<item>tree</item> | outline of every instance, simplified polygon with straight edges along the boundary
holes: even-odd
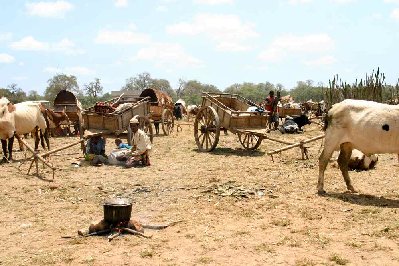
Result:
[[[82,93],[78,86],[77,79],[74,75],[57,74],[52,78],[48,80],[48,86],[45,91],[45,98],[50,101],[53,102],[57,94],[62,90],[66,90],[70,91],[78,96],[82,96]]]
[[[145,72],[143,72],[136,77],[132,77],[126,80],[126,84],[122,88],[123,91],[132,90],[136,90],[141,91],[148,88],[151,83],[151,76],[149,73]]]
[[[33,90],[32,90],[28,92],[27,99],[31,101],[35,101],[43,99],[44,98],[40,95],[39,94],[37,91]]]
[[[15,103],[19,103],[27,100],[27,97],[25,92],[20,88],[19,88],[17,84],[13,83],[7,86],[7,87],[10,92],[9,98],[8,98],[11,102]]]
[[[155,89],[162,91],[166,93],[175,101],[178,99],[177,96],[176,91],[172,89],[168,80],[162,79],[151,79],[150,84],[149,82],[149,87]]]
[[[293,89],[291,91],[291,95],[294,99],[294,100],[298,102],[302,102],[310,100],[315,101],[320,101],[324,99],[323,91],[324,87],[319,86],[323,84],[318,84],[317,86],[313,86],[314,82],[312,80],[309,80],[305,81],[299,81],[297,82],[297,86]]]
[[[181,91],[180,94],[181,98],[188,104],[197,104],[197,105],[201,104],[201,97],[203,92],[215,92],[220,93],[221,91],[217,89],[217,87],[213,85],[207,84],[202,84],[198,81],[194,80],[190,80],[190,81],[185,82],[184,87]]]
[[[103,93],[103,87],[100,82],[100,79],[96,78],[95,79],[94,81],[89,83],[89,84],[84,85],[85,89],[85,92],[87,96],[94,98],[96,98]]]

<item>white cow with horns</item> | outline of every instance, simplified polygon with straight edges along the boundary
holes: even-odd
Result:
[[[319,175],[317,189],[319,194],[324,194],[324,173],[329,160],[335,150],[340,150],[340,154],[338,158],[338,164],[343,176],[348,190],[355,193],[356,191],[351,182],[348,172],[348,163],[353,149],[358,149],[366,155],[388,153],[399,154],[399,106],[395,105],[388,105],[370,101],[347,99],[336,104],[329,110],[325,123],[325,139],[324,148],[319,158]]]
[[[41,138],[43,137],[42,132],[45,132],[45,137],[48,148],[49,146],[48,138],[46,128],[47,126],[46,121],[43,115],[40,103],[26,102],[24,103],[12,104],[7,98],[3,97],[0,100],[0,137],[2,145],[4,159],[7,158],[7,147],[8,149],[8,160],[12,160],[12,149],[14,138],[14,134],[19,135],[26,134],[31,132],[35,132],[35,149],[38,148],[39,139],[37,129],[41,129]],[[6,141],[8,138],[8,148]],[[41,146],[44,146],[43,141]]]

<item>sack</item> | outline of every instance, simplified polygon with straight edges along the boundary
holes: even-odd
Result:
[[[124,165],[124,161],[126,161],[130,152],[130,150],[128,149],[116,149],[115,151],[114,149],[108,157],[108,163],[111,165]],[[123,158],[127,158],[123,160],[119,160]]]

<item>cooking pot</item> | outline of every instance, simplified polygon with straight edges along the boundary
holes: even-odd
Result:
[[[109,223],[115,225],[116,225],[121,222],[125,222],[130,220],[132,209],[132,204],[130,200],[126,198],[113,198],[105,201],[103,205],[104,209],[104,220]]]

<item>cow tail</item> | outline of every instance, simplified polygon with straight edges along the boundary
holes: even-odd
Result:
[[[327,127],[328,129],[329,123],[330,118],[328,114],[324,116],[323,121],[324,122],[323,131],[326,131]]]

